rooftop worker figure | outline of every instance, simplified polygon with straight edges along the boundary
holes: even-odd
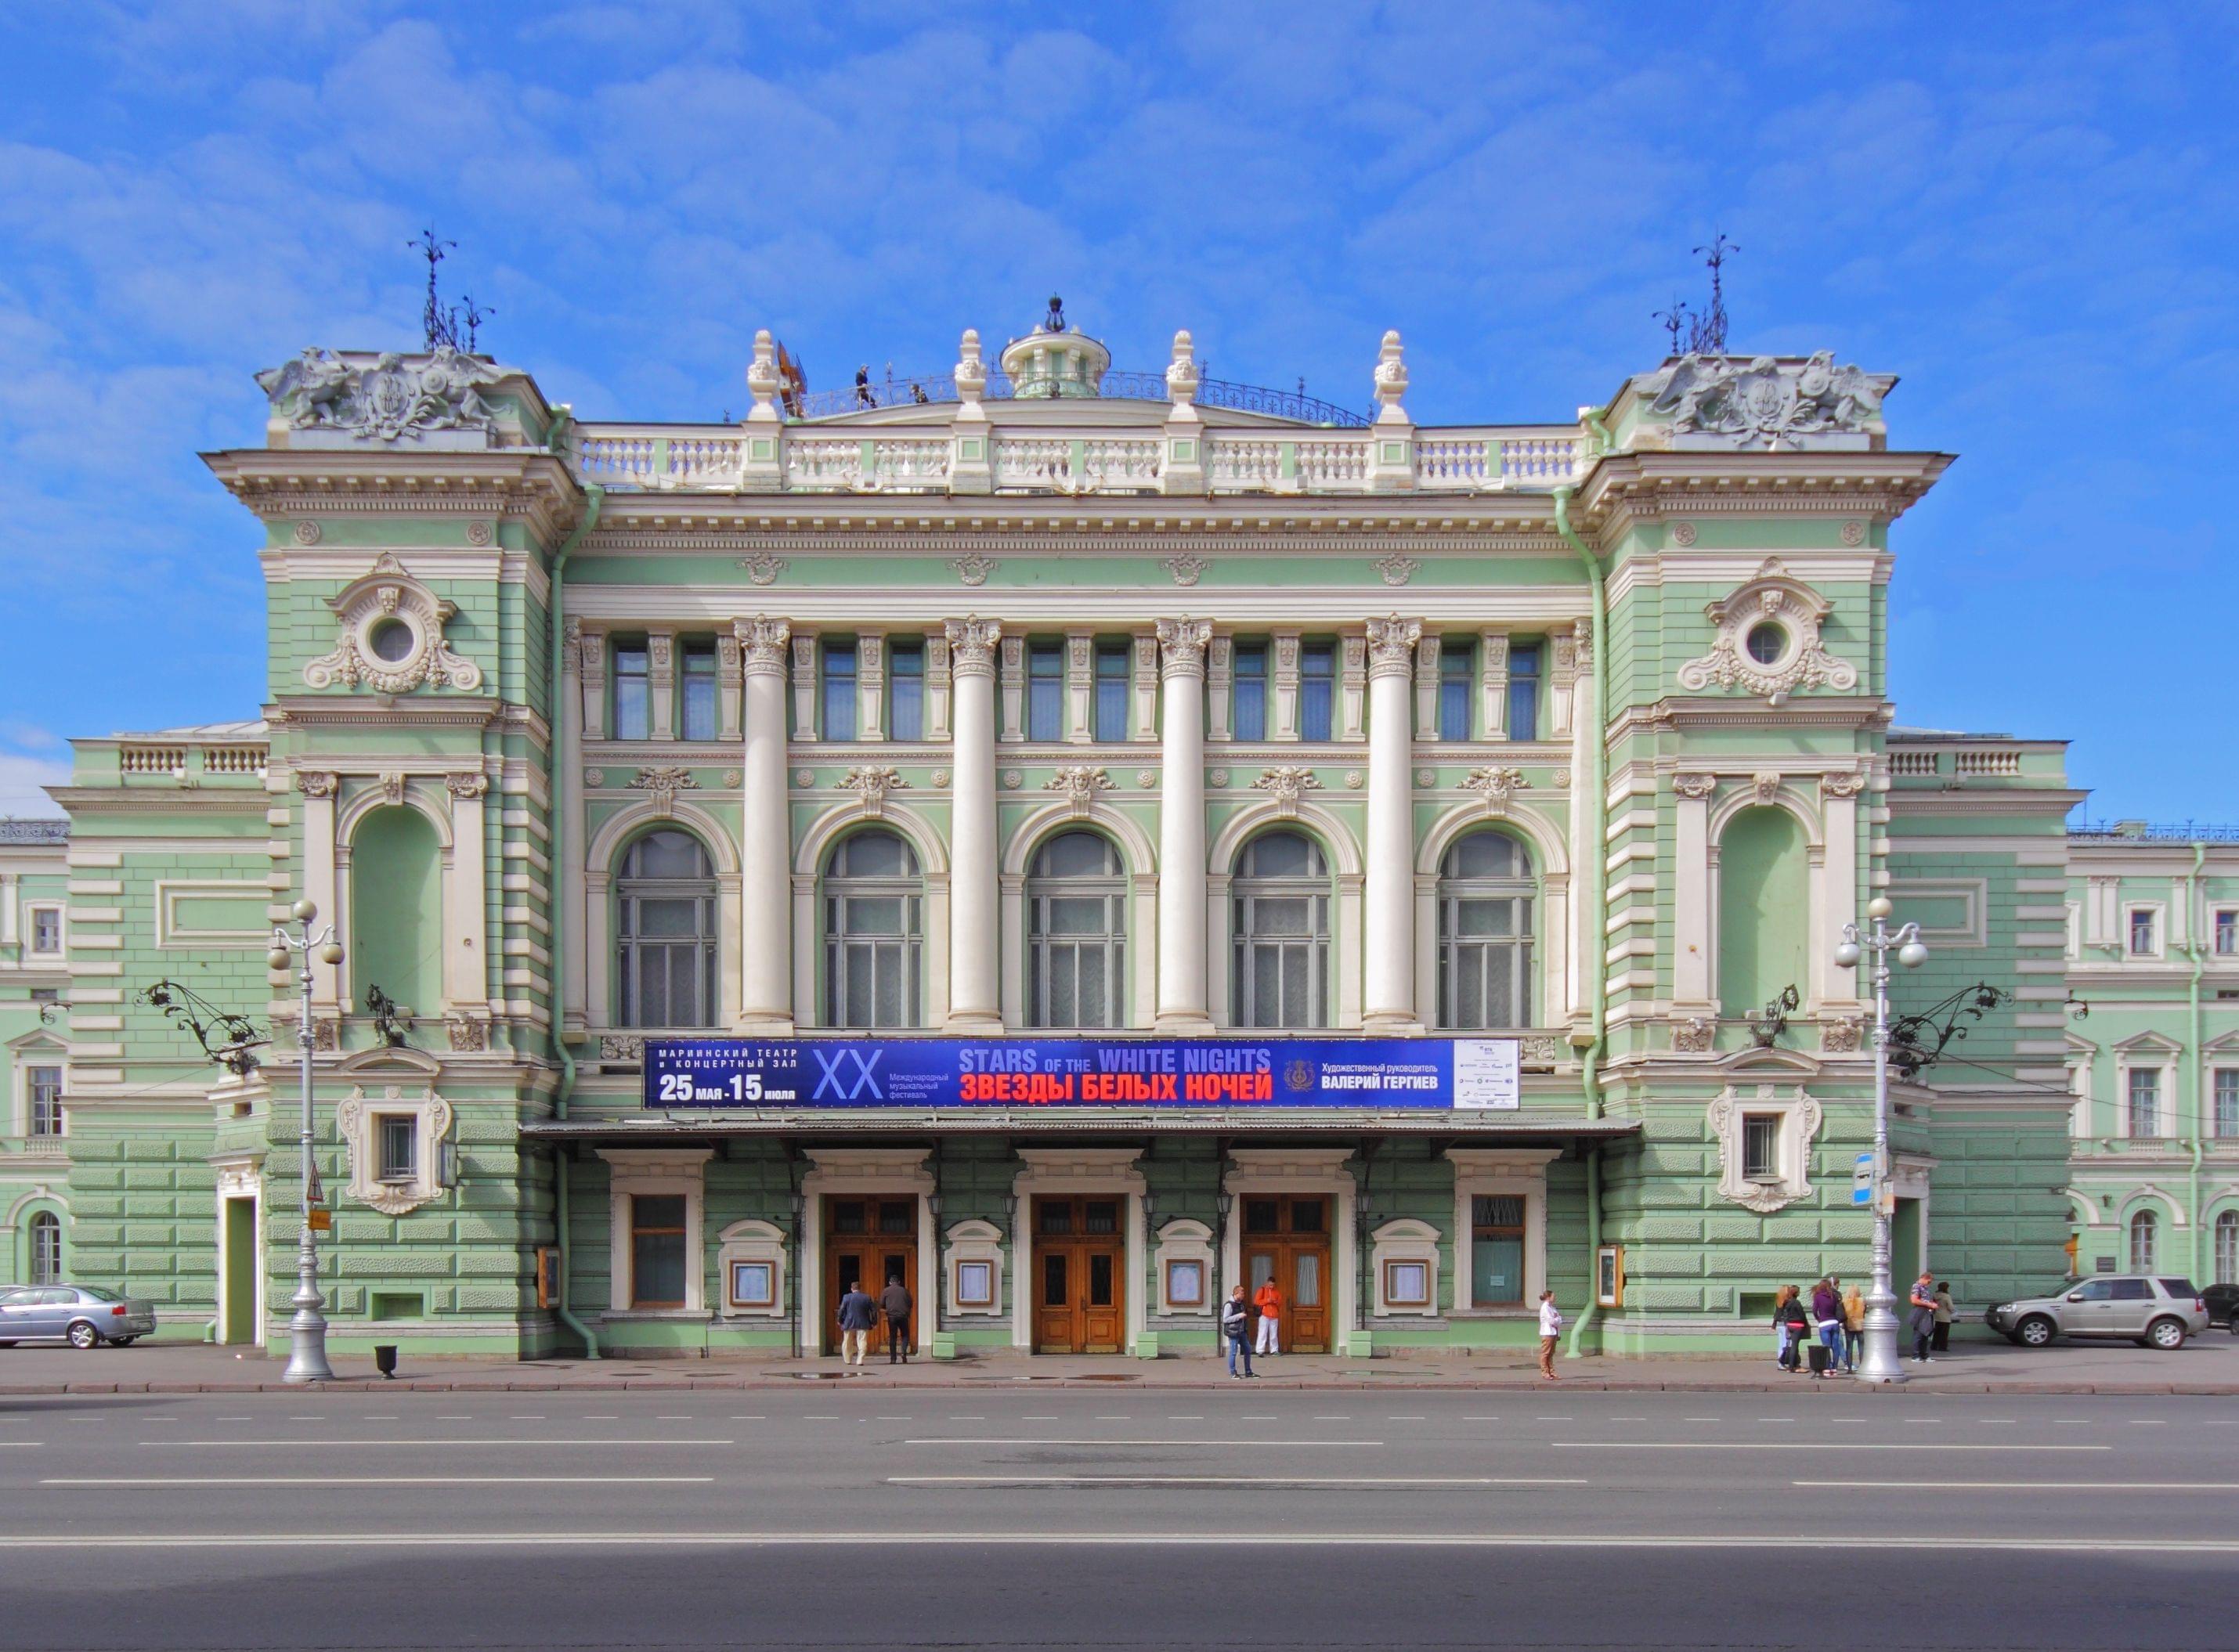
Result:
[[[855,376],[856,401],[858,406],[867,408],[878,405],[870,387],[867,364],[860,364]]]

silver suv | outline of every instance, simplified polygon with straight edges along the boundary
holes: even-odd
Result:
[[[2023,1347],[2043,1347],[2058,1336],[2083,1338],[2123,1338],[2165,1350],[2180,1349],[2188,1337],[2207,1330],[2209,1314],[2191,1281],[2177,1277],[2103,1275],[2079,1279],[2057,1296],[2021,1300],[1993,1308],[1985,1317],[1990,1326]]]

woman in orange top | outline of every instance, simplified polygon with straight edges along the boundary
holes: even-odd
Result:
[[[1259,1314],[1256,1351],[1264,1356],[1278,1352],[1279,1317],[1283,1301],[1282,1295],[1271,1278],[1259,1287],[1253,1299]]]

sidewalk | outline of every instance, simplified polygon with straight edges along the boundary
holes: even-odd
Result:
[[[1115,1357],[991,1356],[936,1364],[921,1359],[894,1368],[881,1360],[850,1374],[834,1359],[625,1359],[516,1362],[465,1357],[412,1357],[409,1349],[396,1380],[382,1383],[364,1357],[335,1357],[339,1386],[441,1391],[581,1391],[765,1389],[827,1381],[914,1389],[967,1389],[1001,1384],[1206,1390],[1230,1386],[1223,1367],[1209,1356],[1140,1361]],[[2001,1343],[1964,1343],[1925,1368],[1906,1362],[1907,1384],[1882,1393],[2128,1394],[2239,1395],[2239,1337],[2214,1330],[2173,1355],[2122,1344],[2063,1344],[2031,1352]],[[0,1349],[0,1396],[294,1390],[281,1381],[284,1361],[252,1350],[159,1344],[80,1351],[60,1347]],[[1531,1356],[1399,1355],[1370,1360],[1290,1355],[1260,1361],[1259,1389],[1482,1390],[1541,1387]],[[1847,1381],[1821,1384],[1777,1370],[1769,1358],[1702,1357],[1658,1359],[1586,1358],[1560,1362],[1561,1386],[1582,1390],[1857,1393],[1864,1385]]]

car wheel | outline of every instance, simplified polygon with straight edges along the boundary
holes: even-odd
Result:
[[[69,1325],[67,1339],[71,1347],[81,1350],[90,1350],[98,1345],[101,1340],[97,1329],[89,1322],[80,1321]]]
[[[2041,1316],[2030,1316],[2021,1322],[2015,1331],[2015,1340],[2023,1346],[2032,1348],[2043,1348],[2052,1341],[2056,1334],[2056,1327],[2050,1320]]]
[[[2147,1341],[2149,1345],[2164,1351],[2175,1351],[2182,1347],[2186,1338],[2186,1328],[2181,1321],[2165,1317],[2155,1321],[2149,1328]]]

